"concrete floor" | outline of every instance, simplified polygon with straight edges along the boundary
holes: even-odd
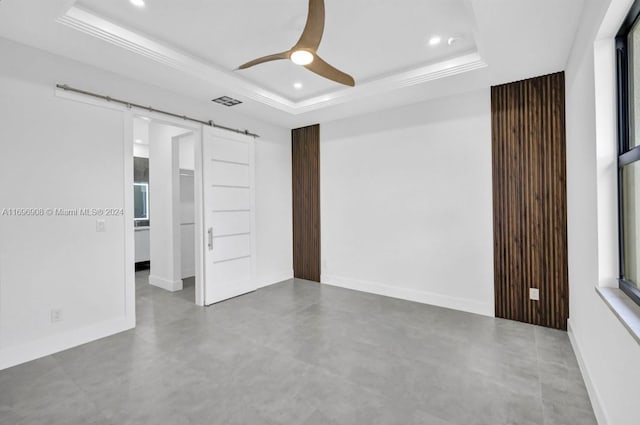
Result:
[[[295,424],[492,425],[597,425],[566,333],[301,281],[288,281],[206,308],[196,307],[188,292],[172,294],[146,284],[146,272],[137,274],[137,329],[0,372],[0,424],[128,425],[254,424],[259,425]]]

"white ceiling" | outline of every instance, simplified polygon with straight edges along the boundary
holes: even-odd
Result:
[[[363,82],[476,50],[472,32],[473,21],[462,0],[405,0],[399,8],[397,2],[380,0],[326,0],[326,26],[318,54],[335,66],[354,76],[357,82]],[[236,1],[174,0],[148,0],[145,8],[135,8],[126,0],[79,0],[76,5],[135,31],[216,65],[226,71],[232,71],[240,65],[258,57],[287,50],[293,46],[300,36],[306,20],[307,0]],[[288,61],[277,61],[236,72],[239,76],[289,99],[296,101],[332,91],[342,87]],[[428,47],[428,39],[435,35],[447,38],[453,35],[463,39],[451,47],[445,42],[435,47]],[[294,89],[295,81],[304,84],[301,90]]]
[[[356,88],[348,88],[324,79],[287,61],[266,64],[242,71],[233,71],[238,65],[254,58],[288,49],[297,41],[305,21],[307,0],[146,0],[147,6],[141,9],[132,6],[128,0],[5,0],[0,3],[0,36],[18,41],[203,100],[223,95],[235,96],[245,102],[233,110],[290,127],[383,109],[561,70],[565,66],[582,9],[583,0],[325,0],[327,13],[324,37],[318,52],[324,59],[354,76],[357,82]],[[434,35],[442,36],[444,43],[435,47],[428,46],[428,39]],[[447,46],[446,39],[451,36],[462,38],[453,46]],[[294,81],[304,84],[301,90],[293,88]]]

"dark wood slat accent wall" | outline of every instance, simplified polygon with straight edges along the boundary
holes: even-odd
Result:
[[[566,330],[568,315],[568,284],[566,219],[565,84],[563,72],[491,88],[492,114],[493,174],[494,235],[495,311],[498,317]],[[538,288],[540,301],[529,301],[529,288]]]
[[[320,125],[314,125],[292,130],[292,173],[293,229],[293,255],[294,277],[320,282],[320,143]]]

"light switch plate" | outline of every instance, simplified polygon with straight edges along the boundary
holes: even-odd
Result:
[[[539,289],[537,288],[530,288],[529,292],[529,296],[530,300],[539,301]]]
[[[60,309],[52,309],[50,313],[50,317],[51,323],[54,323],[62,321],[62,310]]]
[[[106,222],[104,219],[100,219],[96,221],[96,232],[106,232]]]

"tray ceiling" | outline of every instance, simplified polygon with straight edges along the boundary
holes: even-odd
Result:
[[[110,22],[173,48],[294,102],[339,90],[344,88],[288,61],[273,62],[242,71],[233,71],[241,64],[258,57],[288,49],[298,40],[304,26],[307,10],[307,0],[230,1],[226,0],[147,0],[144,8],[135,7],[127,0],[78,0],[75,5]],[[462,0],[406,0],[400,3],[382,0],[326,0],[326,23],[324,36],[318,53],[329,62],[353,75],[358,83],[364,83],[475,51],[475,43],[472,31],[475,25],[467,7]],[[432,36],[439,36],[444,40],[437,46],[430,46],[428,42]],[[451,46],[446,42],[449,37],[456,37],[460,40]],[[301,83],[302,89],[295,88],[294,83]]]
[[[287,49],[297,40],[304,25],[308,0],[146,0],[145,8],[137,8],[128,0],[0,0],[0,37],[31,46],[196,99],[221,112],[211,99],[225,95],[244,101],[232,110],[286,127],[297,127],[400,106],[563,70],[566,64],[585,0],[325,0],[327,13],[325,33],[318,54],[356,78],[357,86],[352,88],[333,83],[287,61],[266,64],[244,71],[234,71],[237,66],[253,58]],[[443,42],[437,46],[429,46],[429,39],[437,34]],[[451,47],[445,42],[450,37],[459,37],[460,41]],[[294,83],[302,83],[302,89],[295,89]],[[56,81],[73,85],[76,81]]]

